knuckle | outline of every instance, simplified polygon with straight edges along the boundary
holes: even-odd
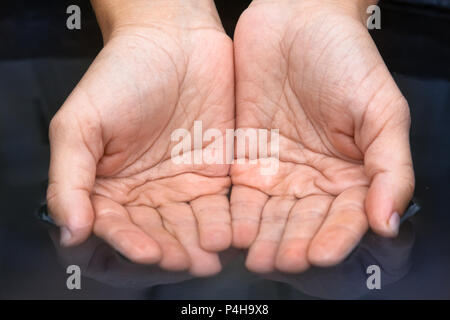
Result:
[[[48,205],[50,206],[53,205],[54,199],[55,198],[57,193],[56,188],[56,187],[55,183],[49,183],[48,187],[47,188],[46,198],[47,204]]]
[[[411,119],[410,110],[408,102],[404,96],[402,95],[399,99],[399,107],[398,107],[400,111],[401,117],[403,121],[407,126],[409,128],[411,124]]]
[[[61,114],[59,111],[52,119],[50,123],[49,128],[50,137],[54,136],[54,134],[58,132],[62,127],[62,125],[64,121],[64,116],[61,116]]]

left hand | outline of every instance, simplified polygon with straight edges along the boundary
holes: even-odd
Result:
[[[232,182],[231,207],[234,246],[242,248],[250,247],[246,264],[249,269],[256,272],[269,272],[275,269],[286,272],[300,272],[312,265],[327,266],[337,264],[345,258],[357,244],[370,226],[377,233],[384,236],[394,236],[398,233],[399,218],[412,196],[414,185],[414,177],[409,142],[410,118],[408,104],[396,85],[369,34],[365,25],[365,13],[368,3],[330,0],[274,1],[255,0],[240,18],[235,34],[236,98],[236,128],[280,129],[279,170],[274,176],[261,176],[259,164],[233,164],[231,171]]]

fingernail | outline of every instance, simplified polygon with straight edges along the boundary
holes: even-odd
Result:
[[[394,212],[391,216],[389,220],[388,225],[389,229],[391,230],[393,234],[397,235],[399,230],[400,221],[400,217],[398,213],[396,212]]]
[[[61,245],[67,245],[71,239],[72,237],[72,235],[70,231],[67,227],[61,227],[60,230],[60,241]]]

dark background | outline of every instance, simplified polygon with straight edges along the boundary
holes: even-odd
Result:
[[[357,251],[341,266],[325,270],[317,269],[296,277],[271,277],[289,284],[262,279],[243,269],[244,252],[239,252],[231,258],[232,262],[223,273],[210,279],[198,279],[177,284],[146,287],[130,280],[135,275],[144,279],[150,278],[133,268],[129,271],[127,263],[111,253],[111,257],[127,267],[123,270],[112,263],[91,259],[89,263],[98,269],[82,279],[82,291],[67,291],[64,254],[56,250],[45,225],[36,219],[35,213],[44,199],[49,156],[48,137],[48,125],[51,118],[81,77],[102,45],[101,36],[92,10],[88,1],[2,1],[0,8],[0,205],[0,299],[20,298],[62,298],[67,299],[90,298],[142,298],[146,299],[169,298],[236,298],[310,299],[315,298],[440,298],[450,299],[450,210],[448,206],[450,171],[450,1],[381,1],[382,28],[371,33],[385,61],[410,105],[412,117],[411,144],[417,181],[415,199],[423,209],[402,227],[401,238],[391,242],[368,237]],[[216,3],[227,33],[232,36],[237,19],[250,1],[224,1]],[[382,291],[368,291],[364,285],[365,267],[374,261],[382,265]],[[66,8],[71,4],[80,5],[82,14],[82,30],[69,31],[65,26],[67,17]]]

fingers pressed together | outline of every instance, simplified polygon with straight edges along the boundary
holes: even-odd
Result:
[[[179,271],[188,270],[192,274],[198,276],[206,276],[214,274],[221,270],[221,266],[217,252],[228,248],[231,242],[230,216],[227,196],[214,195],[201,197],[189,203],[173,203],[162,206],[156,209],[144,206],[132,206],[124,207],[107,198],[96,196],[92,198],[96,214],[94,229],[95,234],[102,238],[135,263],[148,264],[158,264],[161,268],[171,271]]]
[[[301,272],[307,269],[310,265],[327,266],[336,264],[343,260],[357,244],[367,230],[368,226],[364,210],[364,199],[368,189],[364,187],[356,187],[347,190],[336,197],[325,195],[312,195],[301,199],[278,197],[268,197],[260,191],[242,186],[234,186],[231,195],[231,208],[234,245],[241,248],[249,248],[246,266],[254,272],[265,273],[277,270],[284,272]],[[258,199],[250,204],[244,200],[249,198]]]

